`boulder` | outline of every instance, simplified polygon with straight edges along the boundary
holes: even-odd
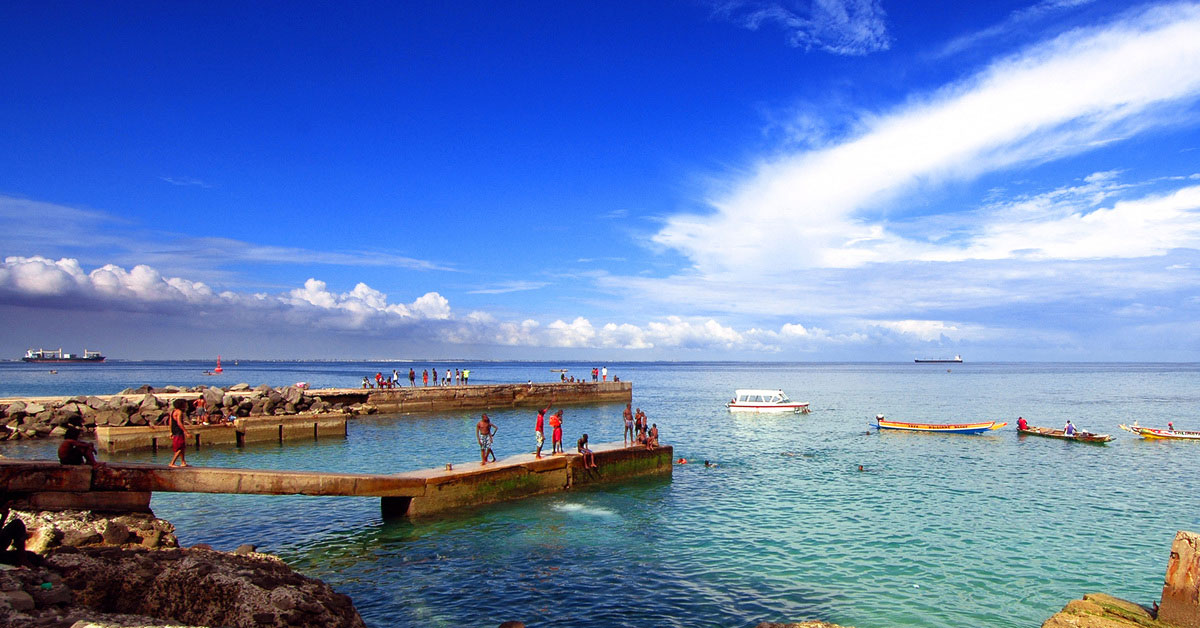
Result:
[[[48,567],[62,574],[66,585],[74,592],[76,603],[98,611],[161,617],[191,625],[229,626],[361,628],[365,626],[349,598],[317,580],[300,575],[277,558],[261,554],[236,555],[201,549],[144,550],[100,547],[58,550],[47,557]]]
[[[105,399],[95,396],[91,396],[86,399],[85,405],[97,411],[111,409],[110,403]]]
[[[138,405],[138,408],[140,412],[157,410],[163,406],[159,399],[152,394],[145,394]]]
[[[6,410],[6,414],[11,417],[16,413],[20,413],[23,414],[27,412],[27,405],[25,401],[18,400],[9,405]]]
[[[303,396],[303,389],[295,386],[288,386],[283,389],[282,394],[283,399],[288,403],[295,405],[298,404]]]
[[[229,389],[229,391],[236,392],[242,392],[252,390],[248,383],[243,382],[232,386]]]
[[[203,393],[202,397],[205,401],[207,407],[211,410],[215,409],[221,406],[225,395],[223,390],[219,388],[208,388]]]
[[[35,415],[42,412],[46,411],[46,407],[44,405],[34,402],[30,402],[25,404],[24,411],[28,414]]]

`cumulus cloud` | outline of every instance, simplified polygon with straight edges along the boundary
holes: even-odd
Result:
[[[307,336],[322,331],[377,336],[387,334],[411,334],[449,344],[564,349],[607,349],[641,351],[668,351],[699,355],[709,351],[774,353],[794,349],[806,351],[816,347],[866,341],[868,336],[859,332],[832,333],[822,328],[789,321],[776,329],[739,329],[710,317],[660,316],[640,324],[618,321],[597,323],[584,316],[542,323],[533,319],[500,320],[490,313],[479,310],[456,315],[447,298],[433,291],[406,303],[392,302],[388,295],[361,282],[346,292],[332,291],[325,281],[310,277],[302,286],[275,294],[216,291],[205,283],[165,275],[144,264],[128,269],[109,264],[87,271],[76,260],[9,256],[0,265],[0,304],[94,313],[104,311],[149,313],[175,325],[217,320],[222,327],[256,333],[266,327],[281,327]]]

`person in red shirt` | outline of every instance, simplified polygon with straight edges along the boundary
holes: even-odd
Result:
[[[537,459],[542,458],[541,450],[544,444],[544,424],[545,414],[549,409],[553,403],[553,397],[550,403],[544,408],[538,411],[535,424],[536,451],[534,453]]]
[[[561,409],[549,418],[549,423],[553,429],[552,436],[552,454],[560,454],[564,453],[562,439],[562,418],[563,412]]]
[[[1020,430],[1024,430],[1028,429],[1028,425],[1026,420],[1019,416],[1017,423],[1017,428]]]

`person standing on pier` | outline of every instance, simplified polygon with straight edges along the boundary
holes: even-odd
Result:
[[[481,466],[486,465],[490,455],[493,462],[496,460],[492,447],[494,436],[498,430],[497,426],[491,423],[488,416],[485,412],[476,426],[476,436],[480,447],[481,457]]]
[[[624,430],[623,433],[623,443],[627,443],[626,446],[631,445],[635,442],[634,425],[634,417],[631,408],[631,403],[627,403],[626,407],[623,411]]]
[[[605,366],[601,368],[602,381],[607,381],[607,376],[608,372],[606,366]]]
[[[411,366],[410,368],[409,377],[410,383],[410,387],[415,387],[415,371]]]
[[[536,449],[534,453],[537,459],[542,459],[541,451],[544,444],[544,430],[545,414],[554,403],[554,396],[546,407],[539,410],[535,422],[535,433]]]
[[[552,436],[552,454],[560,454],[564,453],[562,439],[563,432],[562,429],[562,422],[563,410],[560,410],[550,417],[549,422],[553,429]]]
[[[467,385],[468,383],[469,373],[470,373],[469,369],[464,369],[463,372],[463,377],[462,381],[463,385]]]
[[[422,376],[423,382],[423,386],[427,387],[428,386],[429,374],[428,369],[424,369],[423,372]]]
[[[186,402],[181,399],[175,399],[174,406],[169,416],[170,428],[172,436],[172,446],[173,456],[168,466],[173,467],[179,466],[184,467],[189,466],[186,460],[185,454],[186,448],[186,440],[189,435],[184,423],[184,412],[182,408],[186,406]],[[177,460],[180,464],[176,464]]]
[[[432,368],[432,378],[435,387],[439,385],[438,374],[436,368]]]

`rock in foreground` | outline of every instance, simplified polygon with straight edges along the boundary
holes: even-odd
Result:
[[[0,603],[0,626],[68,626],[76,620],[122,625],[119,615],[153,619],[153,625],[226,626],[240,628],[366,628],[348,596],[336,592],[321,581],[302,576],[275,557],[263,554],[237,555],[203,549],[176,549],[154,550],[124,547],[58,547],[44,555],[45,567],[9,569],[0,574],[0,583],[8,608]],[[145,619],[126,625],[147,625]]]
[[[1156,621],[1151,610],[1131,602],[1100,593],[1085,594],[1083,599],[1071,601],[1059,612],[1042,624],[1042,628],[1170,628],[1170,625]]]

